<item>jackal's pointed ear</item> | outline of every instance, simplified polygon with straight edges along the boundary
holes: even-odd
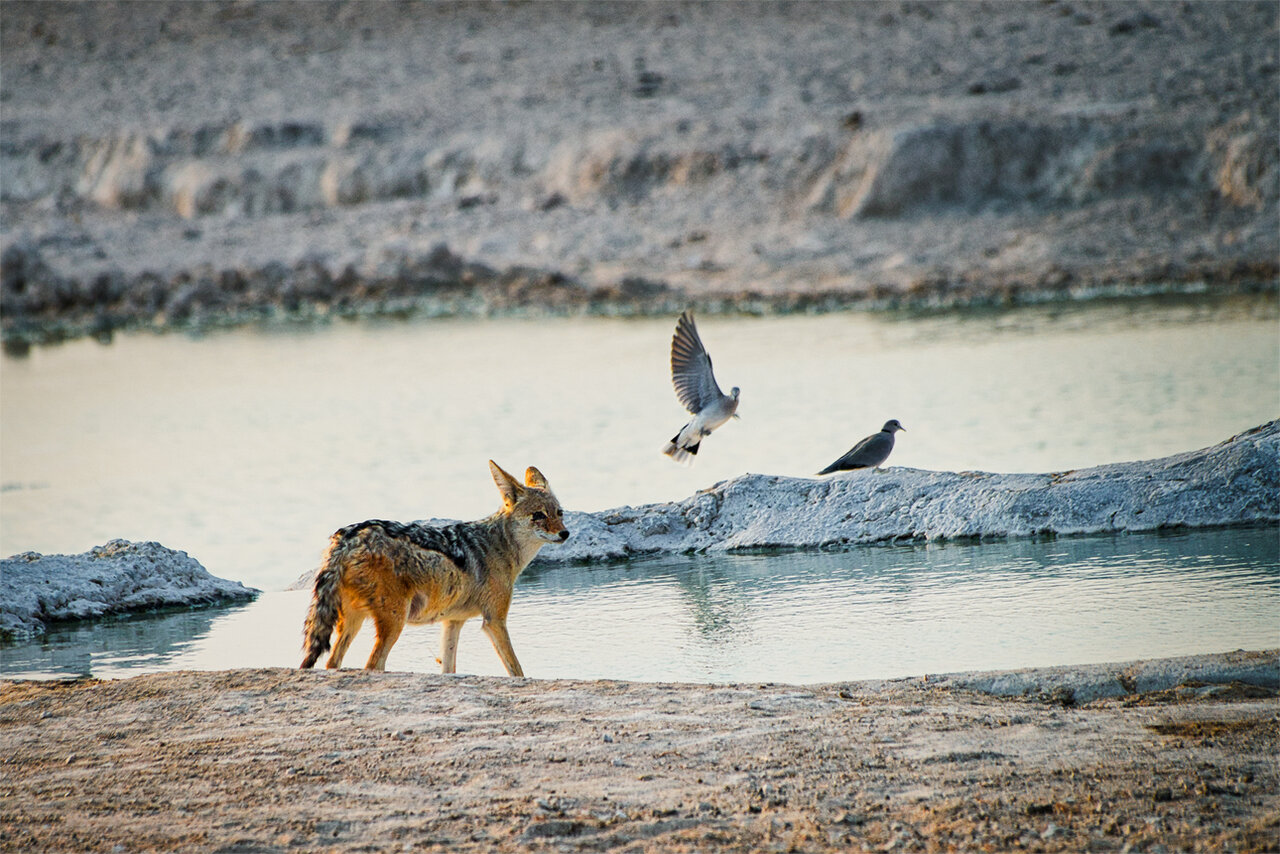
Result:
[[[512,505],[517,501],[520,495],[524,490],[518,481],[490,459],[489,464],[492,476],[503,498],[505,504]]]
[[[525,478],[525,485],[529,487],[541,489],[549,489],[549,485],[544,475],[536,468],[531,466],[526,469]]]

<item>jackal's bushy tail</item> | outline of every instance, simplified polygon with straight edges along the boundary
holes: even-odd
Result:
[[[312,600],[304,625],[303,648],[306,654],[301,666],[302,670],[313,667],[322,654],[329,650],[332,633],[339,616],[341,571],[346,557],[344,530],[333,534],[324,564],[316,574]]]

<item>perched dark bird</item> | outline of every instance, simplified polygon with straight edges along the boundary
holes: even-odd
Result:
[[[682,463],[697,454],[702,440],[714,430],[736,415],[740,391],[738,387],[733,387],[730,395],[724,395],[714,378],[711,360],[700,338],[691,313],[685,310],[678,320],[672,341],[671,358],[672,381],[679,401],[694,417],[663,448],[663,453]]]
[[[879,466],[888,458],[894,446],[894,432],[906,429],[895,419],[885,422],[881,431],[863,439],[845,454],[817,474],[822,475],[834,472]]]

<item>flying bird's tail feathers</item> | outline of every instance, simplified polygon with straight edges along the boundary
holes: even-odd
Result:
[[[693,461],[693,456],[697,454],[700,442],[689,447],[682,447],[676,443],[680,436],[678,434],[663,446],[662,452],[666,455],[670,456],[674,460],[691,466]]]

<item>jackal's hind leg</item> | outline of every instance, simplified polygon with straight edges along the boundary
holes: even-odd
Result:
[[[337,638],[326,664],[327,669],[338,669],[352,641],[360,629],[365,617],[363,613],[351,611],[349,612],[340,612],[335,629]]]
[[[441,627],[441,662],[443,675],[456,673],[456,655],[460,634],[465,620],[444,620]]]
[[[524,674],[514,652],[504,619],[485,619],[482,626],[483,630],[489,637],[496,651],[510,676],[521,678]]]
[[[366,669],[370,670],[385,671],[387,658],[392,647],[398,638],[405,624],[405,613],[391,615],[381,614],[374,614],[376,638],[374,647],[366,664]]]

